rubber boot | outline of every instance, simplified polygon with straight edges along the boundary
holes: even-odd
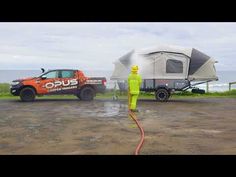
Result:
[[[137,109],[131,109],[132,112],[139,112],[139,110]]]

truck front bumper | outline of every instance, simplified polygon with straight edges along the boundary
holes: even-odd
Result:
[[[10,93],[15,96],[19,96],[20,92],[20,88],[23,86],[20,84],[16,85],[11,85],[10,88]]]

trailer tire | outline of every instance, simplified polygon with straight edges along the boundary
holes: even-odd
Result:
[[[169,99],[170,95],[170,92],[169,94],[168,90],[161,88],[162,89],[158,89],[155,94],[156,100],[161,102],[165,102]]]
[[[84,87],[80,92],[79,96],[77,97],[84,101],[89,101],[93,100],[94,96],[95,96],[95,92],[94,89],[93,89],[90,87]]]
[[[29,87],[27,87],[23,88],[20,92],[20,97],[21,101],[26,102],[31,102],[35,100],[35,94],[36,96],[35,91],[34,89]]]

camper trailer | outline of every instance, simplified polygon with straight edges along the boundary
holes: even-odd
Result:
[[[218,80],[214,64],[217,62],[214,59],[200,51],[196,49],[192,48],[187,48],[175,46],[159,46],[157,47],[137,50],[133,50],[120,58],[114,62],[115,67],[112,75],[110,80],[116,80],[119,86],[127,89],[127,79],[132,65],[139,65],[139,74],[142,76],[143,82],[140,90],[147,92],[155,92],[155,96],[158,101],[167,101],[172,93],[176,91],[183,91],[191,88],[193,93],[205,93],[205,91],[200,89],[196,88],[196,85],[206,82],[214,81]]]

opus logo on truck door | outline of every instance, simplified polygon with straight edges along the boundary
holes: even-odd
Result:
[[[75,79],[70,79],[72,80],[62,81],[49,82],[45,84],[45,87],[48,89],[56,88],[61,86],[64,87],[70,86],[74,86],[78,84],[78,81]]]

